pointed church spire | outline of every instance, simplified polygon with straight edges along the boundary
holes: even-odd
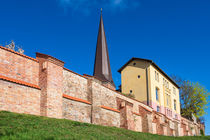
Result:
[[[106,39],[104,27],[103,23],[102,12],[102,7],[101,9],[101,14],[99,28],[97,42],[95,58],[94,70],[94,74],[93,75],[97,78],[98,78],[104,82],[108,82],[109,83],[114,87],[115,87],[115,85],[113,81],[112,76],[110,64],[108,52],[108,49]]]

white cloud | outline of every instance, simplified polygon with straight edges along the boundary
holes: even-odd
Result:
[[[110,11],[114,11],[118,10],[121,11],[127,9],[131,9],[136,8],[138,7],[140,3],[139,0],[58,0],[59,4],[66,10],[76,11],[81,12],[87,14],[88,14],[92,11],[96,9],[103,8]]]

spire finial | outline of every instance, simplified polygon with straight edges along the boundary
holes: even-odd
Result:
[[[101,12],[102,14],[102,10],[103,10],[101,7]]]

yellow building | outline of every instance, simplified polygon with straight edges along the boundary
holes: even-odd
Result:
[[[117,71],[121,73],[121,89],[122,93],[127,94],[133,94],[135,98],[136,99],[150,106],[158,112],[165,114],[167,117],[175,119],[180,119],[180,109],[179,90],[179,86],[162,70],[151,60],[138,58],[132,58],[122,67]]]

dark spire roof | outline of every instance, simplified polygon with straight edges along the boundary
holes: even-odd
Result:
[[[101,14],[99,28],[97,42],[95,58],[94,70],[94,74],[93,75],[97,78],[105,82],[109,82],[115,87],[112,77],[111,69],[110,64],[108,52],[108,49],[106,39],[104,27],[103,22],[102,14],[102,10],[101,9]]]

